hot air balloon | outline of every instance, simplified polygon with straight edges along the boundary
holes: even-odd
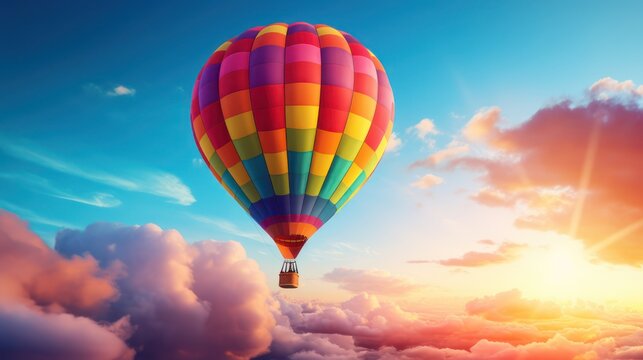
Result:
[[[295,260],[307,240],[359,191],[373,172],[384,152],[393,127],[394,101],[388,78],[379,60],[352,36],[326,25],[315,25],[299,22],[291,24],[280,23],[252,28],[225,42],[214,51],[199,73],[194,87],[191,108],[191,121],[195,141],[204,160],[216,178],[227,191],[273,239],[284,259],[278,284],[284,288],[298,288],[299,276]]]

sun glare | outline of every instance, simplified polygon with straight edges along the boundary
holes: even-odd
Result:
[[[535,252],[532,258],[532,266],[537,272],[533,278],[537,291],[542,295],[562,300],[573,299],[586,290],[591,280],[591,273],[590,269],[592,265],[586,255],[581,246],[577,244],[564,242],[558,242],[550,245]]]

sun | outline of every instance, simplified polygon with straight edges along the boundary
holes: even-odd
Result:
[[[532,270],[532,284],[538,293],[545,296],[562,300],[569,300],[576,299],[581,293],[585,293],[587,289],[591,284],[592,264],[587,254],[583,249],[581,245],[576,242],[566,241],[557,241],[543,247],[532,253],[529,259],[529,263]]]

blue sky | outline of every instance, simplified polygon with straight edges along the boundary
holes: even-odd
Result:
[[[356,198],[318,233],[300,256],[318,276],[337,264],[371,267],[378,264],[377,256],[350,257],[353,250],[395,258],[389,269],[410,257],[398,250],[414,243],[422,254],[449,250],[431,245],[438,241],[469,242],[487,236],[512,236],[511,219],[488,230],[484,214],[473,218],[463,217],[479,208],[459,193],[475,180],[470,173],[443,173],[448,179],[440,189],[417,195],[407,186],[423,174],[407,170],[408,165],[434,151],[408,130],[422,118],[432,118],[440,132],[433,137],[436,148],[444,147],[476,111],[487,106],[500,105],[507,124],[522,122],[540,107],[566,96],[581,96],[585,88],[604,76],[643,82],[642,1],[599,2],[429,1],[390,2],[326,1],[312,5],[294,1],[253,4],[249,2],[178,2],[172,3],[80,2],[18,2],[6,6],[0,15],[0,200],[1,207],[21,215],[50,244],[60,227],[81,227],[99,221],[139,224],[153,222],[164,228],[176,228],[191,242],[206,238],[239,240],[267,272],[276,272],[280,261],[277,250],[197,160],[200,156],[193,142],[189,119],[189,102],[194,79],[208,56],[220,43],[250,27],[272,23],[302,21],[324,23],[353,34],[380,58],[390,77],[396,100],[395,133],[403,140],[399,151],[387,154],[372,179]],[[450,222],[443,219],[456,219],[476,228],[476,235],[452,235]]]

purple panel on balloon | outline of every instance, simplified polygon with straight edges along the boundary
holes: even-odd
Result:
[[[284,47],[274,46],[262,46],[253,50],[252,51],[250,57],[250,66],[252,66],[270,62],[283,64],[284,60]]]
[[[208,65],[204,70],[202,74],[201,79],[199,83],[199,104],[200,108],[203,108],[215,101],[219,100],[218,78],[219,74],[220,64],[216,64],[212,65]]]
[[[284,81],[284,67],[283,63],[266,63],[251,67],[250,72],[250,87],[253,88],[258,86],[276,84],[282,84]]]
[[[337,64],[348,67],[352,67],[352,61],[353,63],[352,55],[348,52],[340,48],[334,47],[326,47],[321,49],[321,59],[324,64]]]
[[[353,90],[354,74],[352,66],[344,66],[337,64],[327,64],[323,61],[322,68],[322,85],[334,85],[343,87],[349,89]]]
[[[291,33],[303,31],[314,33],[316,34],[316,30],[315,29],[312,25],[308,24],[291,24],[288,29],[288,33]]]

